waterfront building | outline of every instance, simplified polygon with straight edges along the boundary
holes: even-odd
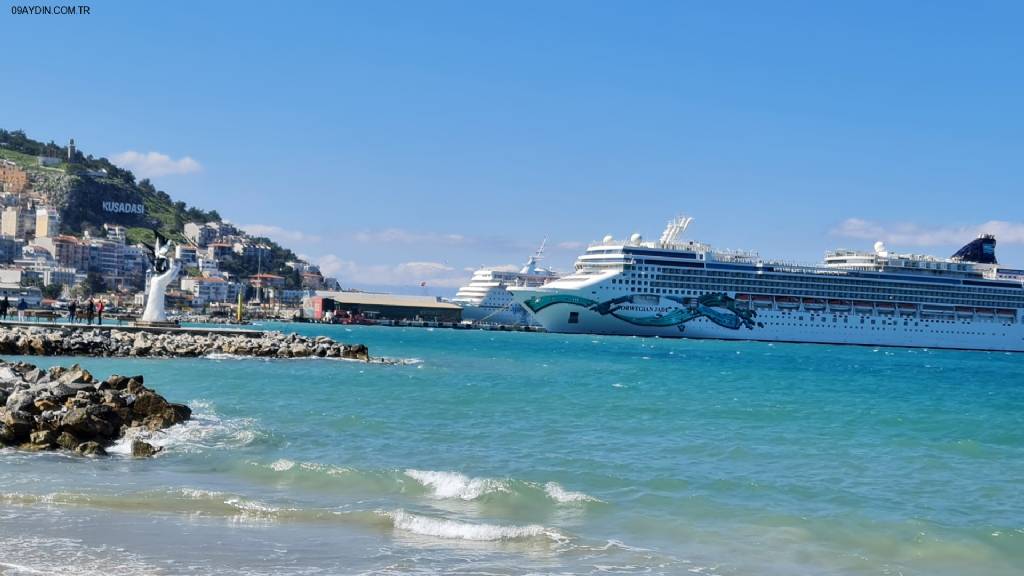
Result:
[[[248,241],[238,242],[233,243],[233,250],[236,255],[248,264],[253,264],[262,261],[269,261],[271,255],[271,251],[270,247],[264,244],[259,244]]]
[[[179,244],[175,246],[175,257],[181,264],[183,268],[197,268],[198,265],[197,249],[193,247]]]
[[[235,254],[233,244],[220,242],[208,244],[207,251],[208,258],[215,260],[223,260],[229,258],[233,258]]]
[[[124,244],[127,244],[127,229],[124,225],[112,224],[107,223],[103,225],[106,237],[110,240]]]
[[[0,263],[9,264],[22,257],[24,242],[12,236],[0,235]]]
[[[949,258],[892,253],[879,241],[873,251],[834,250],[827,253],[822,266],[807,266],[760,258],[756,253],[715,249],[703,243],[679,239],[691,219],[673,219],[658,242],[647,242],[637,233],[627,240],[605,239],[591,246],[577,260],[574,273],[543,286],[509,288],[517,302],[525,306],[546,329],[553,332],[878,345],[1024,351],[1024,270],[998,265],[995,255],[995,237],[980,236]]]
[[[49,267],[42,269],[40,277],[44,285],[54,285],[73,286],[79,282],[81,276],[76,269],[63,267]]]
[[[197,258],[197,265],[199,272],[203,275],[210,275],[219,272],[219,261],[208,257]]]
[[[301,279],[302,287],[313,290],[321,290],[325,288],[324,283],[324,279],[318,270],[315,272],[301,272]]]
[[[0,160],[0,192],[11,194],[18,195],[25,191],[28,185],[28,177],[26,172],[13,162],[6,160]]]
[[[217,237],[217,231],[212,227],[206,224],[191,222],[184,224],[184,236],[191,242],[200,248],[204,248]]]
[[[0,283],[13,284],[20,284],[25,275],[23,270],[19,268],[0,268]]]
[[[278,275],[265,273],[249,276],[249,285],[255,288],[283,288],[285,285],[285,278]]]
[[[87,234],[85,243],[88,247],[89,260],[86,270],[99,273],[112,286],[117,286],[123,279],[124,244],[114,241],[89,237]]]
[[[123,252],[122,269],[126,284],[132,287],[137,288],[141,287],[144,281],[149,262],[147,249],[140,245],[126,245]]]
[[[191,242],[200,248],[205,248],[210,244],[215,242],[232,243],[241,237],[240,233],[237,227],[228,222],[210,222],[206,223],[191,222],[184,224],[184,236]]]
[[[303,311],[305,316],[319,321],[327,311],[344,312],[355,315],[386,320],[415,320],[456,323],[462,320],[462,308],[449,302],[445,302],[436,297],[400,295],[342,291],[316,291],[313,296],[308,296],[303,299]]]
[[[90,249],[88,243],[72,236],[66,235],[52,237],[38,238],[32,244],[48,251],[58,265],[64,267],[69,267],[88,271],[90,262]]]
[[[0,218],[0,234],[13,237],[20,239],[28,239],[35,234],[35,221],[36,217],[35,212],[20,206],[9,206],[4,209]]]
[[[4,283],[0,283],[0,299],[7,297],[13,306],[17,304],[21,299],[25,300],[28,306],[34,308],[40,306],[42,299],[42,291],[37,287],[33,286],[27,287],[23,287],[18,284]]]
[[[35,236],[38,238],[55,236],[60,233],[60,219],[59,212],[55,209],[51,207],[40,207],[36,209],[35,222]]]
[[[191,292],[193,296],[192,301],[192,305],[196,307],[200,307],[213,302],[225,302],[230,301],[229,288],[229,283],[222,278],[214,277],[187,277],[181,279],[181,287],[183,291]]]

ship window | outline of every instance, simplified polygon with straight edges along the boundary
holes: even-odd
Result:
[[[573,324],[577,324],[578,322],[579,317],[579,313],[577,312],[570,312],[569,314],[568,323]]]

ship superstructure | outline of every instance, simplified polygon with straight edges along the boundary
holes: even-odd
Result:
[[[820,265],[806,265],[763,259],[755,252],[719,250],[700,242],[681,240],[692,219],[675,218],[657,242],[644,241],[638,233],[623,241],[607,236],[577,258],[574,273],[542,286],[511,288],[512,295],[549,331],[555,332],[903,346],[1013,351],[1024,351],[1024,271],[998,265],[995,254],[996,239],[988,234],[978,237],[949,258],[892,253],[879,241],[872,251],[831,250]]]
[[[532,317],[522,306],[514,301],[508,288],[513,286],[530,287],[541,286],[558,278],[557,273],[538,264],[543,256],[546,241],[519,271],[482,268],[475,271],[469,283],[460,288],[452,302],[463,308],[463,319],[476,322],[515,325],[525,325],[534,324]]]

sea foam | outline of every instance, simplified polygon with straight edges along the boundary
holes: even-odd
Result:
[[[402,509],[389,512],[381,512],[384,516],[390,518],[396,529],[422,535],[440,538],[476,541],[493,541],[542,538],[557,542],[565,541],[567,538],[555,530],[534,524],[521,526],[513,525],[478,524],[447,519],[440,519],[408,512]]]
[[[225,448],[238,448],[247,446],[259,438],[260,434],[256,429],[254,420],[249,418],[226,419],[216,414],[210,404],[200,401],[188,403],[193,409],[192,419],[163,430],[152,431],[140,429],[132,429],[106,451],[111,454],[130,455],[132,442],[136,439],[143,440],[159,448],[163,448],[165,452],[179,450],[187,452],[199,452],[210,449]]]
[[[569,491],[556,482],[547,482],[544,486],[545,494],[551,499],[559,503],[603,502],[601,500],[582,492],[574,491]]]
[[[404,473],[422,485],[432,490],[432,495],[437,498],[446,499],[474,500],[488,494],[495,493],[510,492],[509,482],[502,480],[470,477],[460,473],[453,472],[407,469]]]

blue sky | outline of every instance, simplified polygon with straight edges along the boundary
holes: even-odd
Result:
[[[815,262],[828,247],[865,247],[882,238],[895,250],[947,255],[981,229],[998,232],[1000,260],[1024,267],[1024,73],[1023,4],[990,2],[749,2],[151,2],[95,0],[90,16],[16,16],[0,12],[0,34],[7,48],[0,91],[0,125],[45,140],[75,138],[86,152],[120,159],[173,195],[270,235],[338,275],[346,285],[408,287],[424,280],[441,294],[467,277],[466,267],[518,264],[547,236],[550,265],[567,270],[581,246],[606,234],[657,236],[668,217],[681,212],[696,217],[691,236],[724,247],[757,249],[764,255]]]

